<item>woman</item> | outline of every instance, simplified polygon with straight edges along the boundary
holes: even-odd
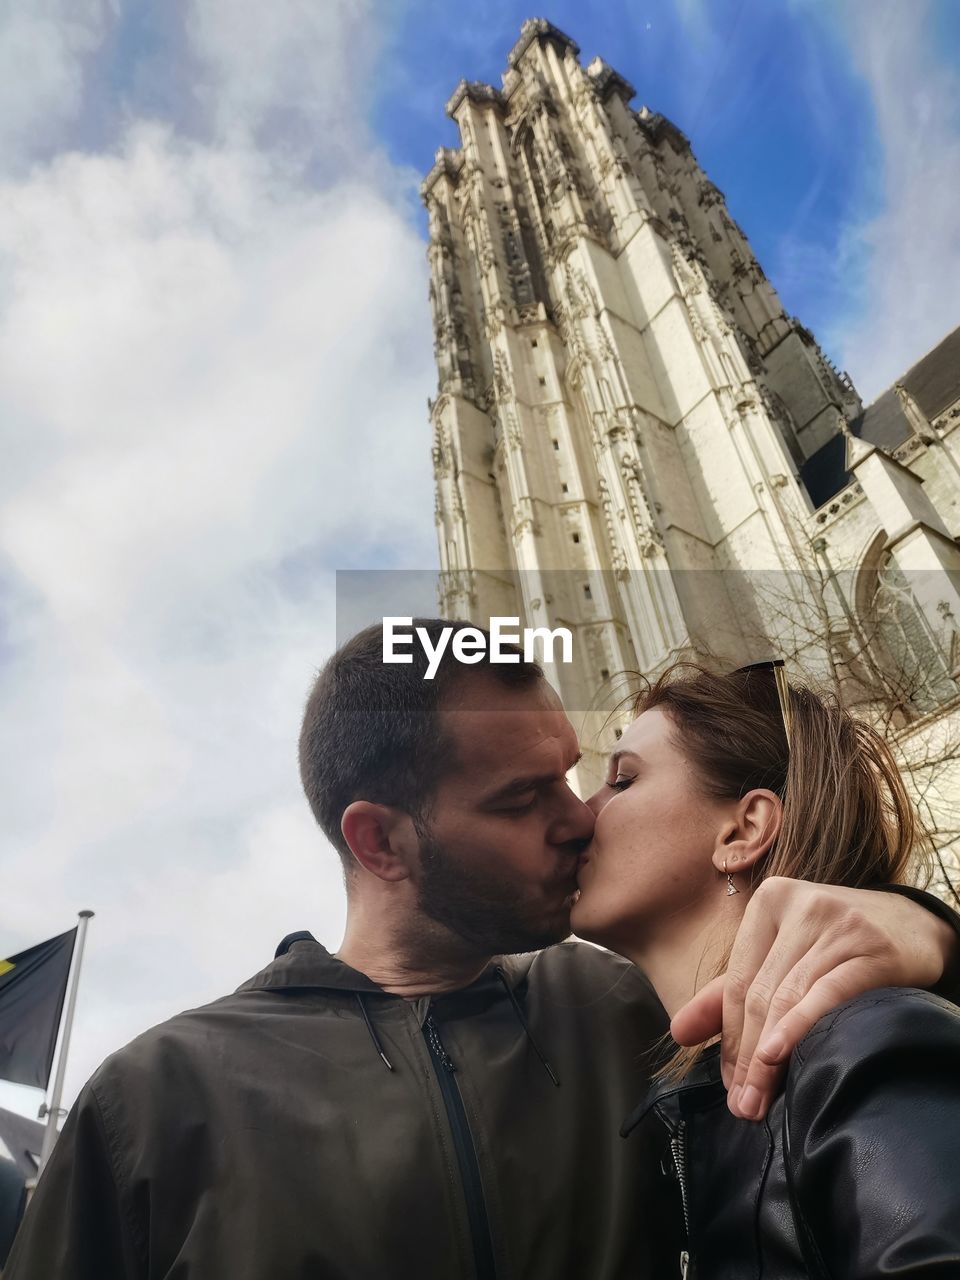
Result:
[[[645,969],[670,1016],[724,966],[729,944],[752,890],[767,876],[784,875],[859,888],[909,880],[923,840],[918,821],[892,756],[882,738],[835,704],[800,686],[788,688],[773,663],[722,676],[685,664],[670,670],[636,701],[637,718],[616,746],[605,784],[589,801],[597,816],[595,835],[583,861],[572,925],[577,934],[620,952]],[[927,992],[887,989],[866,994],[822,1019],[793,1052],[784,1088],[763,1123],[736,1118],[727,1107],[717,1045],[676,1054],[650,1096],[624,1126],[624,1137],[643,1123],[664,1126],[665,1172],[676,1178],[688,1235],[679,1273],[702,1280],[742,1280],[746,1277],[960,1277],[960,1012]]]

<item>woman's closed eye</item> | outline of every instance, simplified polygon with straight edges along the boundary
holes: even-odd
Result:
[[[625,790],[635,780],[633,776],[625,775],[618,775],[616,778],[607,784],[613,789],[619,791]]]

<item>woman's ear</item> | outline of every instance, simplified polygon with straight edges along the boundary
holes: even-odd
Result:
[[[729,820],[719,831],[712,859],[717,872],[734,874],[752,869],[769,851],[781,828],[783,812],[782,800],[775,792],[765,789],[756,789],[747,793],[737,804]]]
[[[417,843],[410,816],[393,807],[366,801],[354,801],[344,810],[341,820],[341,832],[359,866],[382,881],[401,881],[409,878],[411,853],[417,849]]]

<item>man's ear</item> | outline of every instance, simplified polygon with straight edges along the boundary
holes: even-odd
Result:
[[[756,789],[747,793],[737,804],[729,821],[720,829],[712,858],[713,864],[720,873],[727,871],[733,874],[750,870],[767,854],[782,825],[783,807],[782,800],[775,792],[765,789]]]
[[[390,806],[359,800],[348,805],[341,818],[341,832],[359,866],[383,881],[401,881],[410,877],[410,864],[418,848],[418,842],[411,818],[403,811]]]

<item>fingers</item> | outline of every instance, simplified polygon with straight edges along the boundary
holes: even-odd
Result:
[[[837,939],[826,938],[808,951],[786,975],[770,999],[759,1035],[754,1038],[754,1028],[746,1024],[727,1102],[733,1113],[747,1119],[761,1119],[775,1096],[792,1051],[819,1018],[848,999],[876,983],[874,964],[865,958],[848,959],[846,951]]]
[[[782,977],[800,956],[793,956],[776,979],[769,965],[773,947],[784,947],[778,935],[779,920],[777,911],[762,909],[763,890],[770,881],[760,887],[748,904],[736,936],[725,977],[722,1007],[721,1072],[728,1093],[734,1085],[737,1063],[747,1047],[744,1043],[744,1024],[748,1022],[749,1050],[751,1055],[763,1023],[769,999]],[[758,975],[766,963],[767,967],[763,981],[756,986]]]
[[[807,995],[813,985],[857,952],[856,930],[850,927],[849,903],[837,897],[835,889],[773,877],[758,888],[747,908],[731,953],[724,990],[721,1071],[728,1090],[728,1104],[733,1114],[752,1119],[762,1119],[780,1084],[787,1059],[797,1040],[764,1045],[765,1054],[758,1054],[758,1043]]]
[[[702,988],[694,997],[675,1014],[671,1022],[670,1031],[672,1038],[680,1045],[699,1045],[721,1033],[722,1024],[723,990],[725,979],[723,974]]]
[[[858,993],[890,981],[892,952],[886,932],[877,928],[873,916],[888,911],[887,904],[875,904],[879,894],[772,878],[758,888],[746,910],[731,956],[724,996],[723,1070],[731,1112],[745,1118],[762,1119],[779,1086],[789,1054],[817,1018]]]
[[[771,1019],[771,1025],[764,1030],[745,1078],[746,1085],[756,1084],[753,1073],[762,1069],[763,1064],[778,1064],[784,1062],[796,1046],[819,1019],[850,999],[876,985],[875,971],[871,962],[862,957],[844,961],[831,968],[814,981],[805,995],[779,1019]]]

